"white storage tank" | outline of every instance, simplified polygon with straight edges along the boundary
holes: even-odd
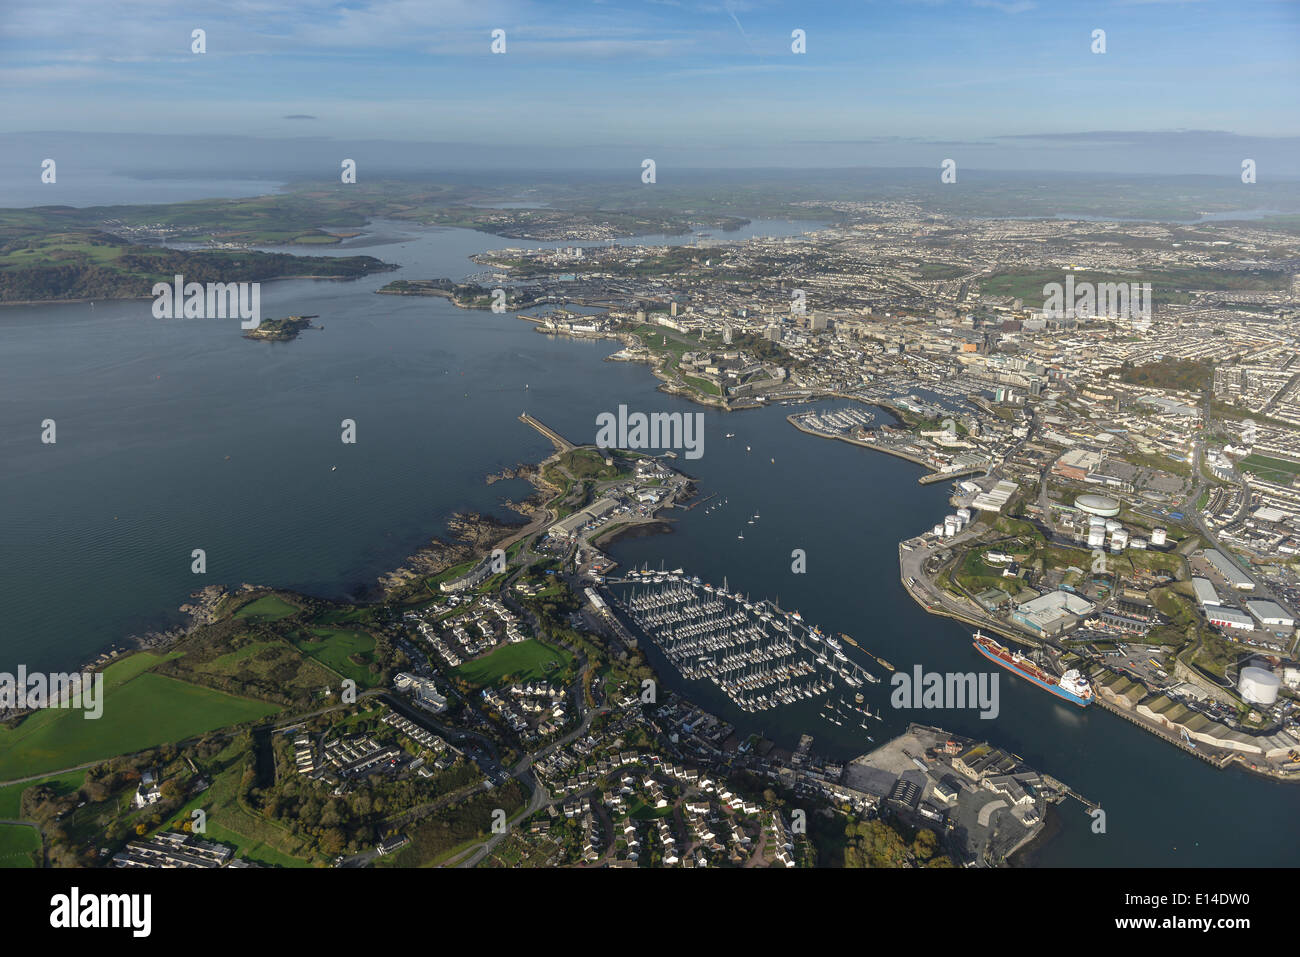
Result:
[[[936,524],[933,528],[933,534],[936,536],[942,536],[944,533],[944,524]]]
[[[1163,528],[1156,528],[1152,530],[1151,540],[1151,544],[1156,547],[1166,545],[1167,537],[1167,530]]]
[[[1144,550],[1148,547],[1148,543],[1146,539],[1139,537],[1134,537],[1129,542],[1129,548],[1134,549]]]
[[[944,521],[944,536],[949,537],[955,535],[959,530],[959,520],[956,515],[947,515]]]
[[[1276,674],[1266,669],[1255,667],[1247,667],[1240,670],[1238,689],[1245,700],[1258,705],[1267,706],[1274,704],[1278,696],[1280,679]]]
[[[1105,527],[1108,533],[1115,533],[1123,528],[1122,523],[1113,519],[1105,521]]]
[[[1127,547],[1129,539],[1128,532],[1121,528],[1113,533],[1111,540],[1112,552],[1119,552],[1123,550]]]
[[[956,515],[965,523],[970,521],[972,514],[969,508],[958,508]]]
[[[1090,548],[1097,548],[1103,546],[1105,542],[1105,532],[1104,528],[1092,528],[1089,532],[1087,543]]]

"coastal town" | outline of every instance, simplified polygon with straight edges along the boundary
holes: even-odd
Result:
[[[494,271],[481,280],[522,285],[540,302],[548,295],[566,304],[523,316],[546,334],[613,337],[625,343],[610,359],[649,362],[664,390],[731,411],[775,403],[813,408],[788,415],[799,430],[911,460],[927,469],[920,481],[952,483],[951,512],[900,546],[900,577],[915,599],[930,611],[994,632],[1030,651],[1050,671],[1081,669],[1098,691],[1094,700],[1205,760],[1289,778],[1300,772],[1295,613],[1300,587],[1295,558],[1300,540],[1300,371],[1295,364],[1300,275],[1268,266],[1300,253],[1293,235],[1249,222],[1134,226],[1121,242],[1104,222],[945,220],[904,204],[843,205],[845,215],[871,221],[774,239],[697,241],[690,246],[510,249],[477,257]],[[1008,274],[1005,263],[1033,258],[1034,269]]]

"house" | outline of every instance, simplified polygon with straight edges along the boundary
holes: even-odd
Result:
[[[132,800],[133,806],[137,808],[142,808],[157,803],[162,797],[158,776],[156,770],[150,769],[142,772],[140,784]]]

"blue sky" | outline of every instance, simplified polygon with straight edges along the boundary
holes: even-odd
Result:
[[[949,155],[968,167],[1212,172],[1245,156],[1300,174],[1300,4],[1290,0],[1118,0],[1094,3],[1051,0],[916,0],[912,2],[768,3],[759,0],[610,2],[519,0],[313,0],[283,6],[261,0],[190,4],[131,0],[7,4],[0,30],[0,132],[48,130],[320,139],[341,142],[399,140],[448,144],[448,157],[500,150],[501,162],[527,166],[531,148],[550,166],[586,154],[599,163],[650,156],[697,166],[936,165]],[[190,33],[197,27],[207,32],[207,54],[190,54]],[[492,55],[490,32],[505,29],[507,53]],[[791,30],[807,33],[807,54],[791,53]],[[1106,54],[1090,52],[1092,30],[1106,30]]]

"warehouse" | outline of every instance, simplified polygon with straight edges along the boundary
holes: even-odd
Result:
[[[1204,555],[1205,559],[1227,582],[1234,589],[1244,591],[1252,591],[1255,586],[1253,582],[1238,566],[1219,551],[1214,549],[1205,551]]]
[[[1045,635],[1056,635],[1076,623],[1078,619],[1091,613],[1094,605],[1077,595],[1064,591],[1054,591],[1046,594],[1016,607],[1012,614],[1013,619],[1035,632]]]
[[[1254,630],[1254,622],[1251,617],[1239,609],[1229,606],[1205,608],[1206,616],[1210,624],[1222,628],[1231,628],[1239,630]]]
[[[549,529],[547,534],[560,538],[574,538],[582,528],[590,522],[607,515],[616,507],[617,503],[613,498],[605,497],[582,510],[556,522]]]
[[[1201,577],[1192,577],[1192,583],[1197,602],[1203,607],[1216,607],[1222,604],[1217,592],[1213,585],[1208,579]]]
[[[1250,600],[1246,602],[1246,609],[1263,625],[1272,628],[1282,628],[1288,631],[1294,629],[1295,625],[1294,617],[1276,602],[1269,600]]]
[[[971,502],[973,508],[984,511],[1000,512],[1018,488],[1017,483],[1007,480],[1000,480],[989,492],[981,493]]]

